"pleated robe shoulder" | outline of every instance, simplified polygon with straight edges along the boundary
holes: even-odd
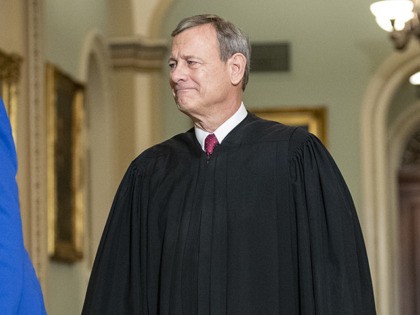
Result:
[[[83,314],[216,314],[253,314],[376,314],[369,267],[361,229],[350,193],[332,157],[317,138],[302,129],[260,119],[250,114],[232,131],[207,159],[191,129],[145,151],[129,166],[115,197],[96,257],[85,300]]]

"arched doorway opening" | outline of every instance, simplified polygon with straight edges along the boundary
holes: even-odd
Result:
[[[378,314],[399,314],[399,256],[398,180],[399,158],[402,154],[407,138],[411,136],[414,128],[420,124],[420,107],[416,106],[405,112],[399,118],[393,127],[389,125],[389,112],[395,95],[411,74],[418,70],[420,66],[420,49],[418,43],[413,43],[403,52],[395,52],[381,65],[369,83],[361,112],[361,122],[362,166],[364,206],[362,220],[372,273]]]

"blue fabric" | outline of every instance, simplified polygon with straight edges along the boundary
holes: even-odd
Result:
[[[16,177],[17,169],[17,160],[15,147],[9,120],[2,100],[0,98],[0,314],[9,315],[32,314],[30,315],[46,314],[42,293],[38,280],[28,254],[24,246]]]

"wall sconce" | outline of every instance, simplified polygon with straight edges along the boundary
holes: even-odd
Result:
[[[414,86],[415,90],[415,91],[417,98],[420,98],[420,71],[413,74],[409,77],[409,83]]]
[[[376,21],[381,28],[390,33],[390,37],[393,42],[396,49],[401,50],[405,48],[409,41],[411,36],[414,36],[420,40],[420,32],[419,9],[415,2],[408,0],[383,0],[371,4],[370,9],[376,19]]]
[[[414,74],[410,76],[409,81],[412,85],[419,86],[420,84],[420,72],[418,72],[414,73]]]

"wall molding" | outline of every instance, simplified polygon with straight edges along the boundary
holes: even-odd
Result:
[[[46,204],[47,200],[46,187],[46,155],[44,93],[44,65],[42,33],[42,10],[43,0],[33,0],[28,3],[27,10],[27,22],[28,54],[27,58],[28,90],[29,132],[29,155],[30,163],[29,167],[30,189],[30,198],[29,225],[30,243],[28,249],[42,287],[45,292],[46,284],[47,252],[47,208]]]
[[[115,38],[109,40],[109,45],[112,63],[114,69],[130,69],[138,71],[160,71],[164,63],[164,57],[167,50],[167,46],[165,41],[157,39],[152,40],[143,38],[136,36],[131,37]]]

